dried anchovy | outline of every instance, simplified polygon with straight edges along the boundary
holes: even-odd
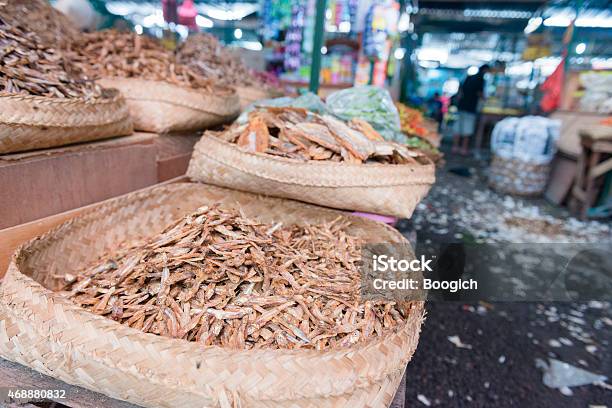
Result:
[[[423,153],[408,148],[397,143],[385,141],[379,133],[366,121],[359,119],[354,119],[347,123],[328,115],[319,115],[300,108],[274,107],[264,107],[250,113],[246,124],[237,123],[222,132],[208,132],[213,135],[231,143],[235,143],[246,150],[305,161],[310,160],[318,160],[344,162],[356,164],[367,163],[402,164],[425,164],[429,162]]]
[[[53,47],[61,46],[71,39],[79,36],[79,30],[70,20],[67,16],[53,7],[48,0],[0,0],[0,19],[11,25],[19,25],[26,31],[34,32],[44,43]]]
[[[168,82],[176,85],[209,91],[213,90],[212,82],[198,74],[186,66],[177,62],[174,54],[170,51],[165,49],[159,42],[152,38],[127,32],[121,32],[114,30],[104,30],[83,35],[70,45],[71,58],[77,66],[93,79],[105,77],[138,78]],[[215,93],[223,92],[222,88],[214,88]]]
[[[180,62],[187,65],[202,76],[213,79],[224,85],[231,86],[265,86],[261,81],[252,74],[239,57],[233,55],[221,45],[214,35],[199,33],[188,36],[177,52],[177,57]]]
[[[269,348],[306,348],[319,350],[349,346],[395,329],[405,321],[407,311],[392,301],[362,301],[359,294],[360,280],[358,268],[361,258],[361,241],[345,232],[349,223],[342,217],[326,224],[301,227],[264,224],[244,217],[240,212],[224,210],[217,205],[201,208],[166,228],[160,235],[105,256],[98,262],[78,276],[67,275],[64,294],[81,307],[145,332],[236,349]]]
[[[20,94],[64,98],[84,98],[88,99],[105,97],[106,93],[101,88],[91,81],[86,80],[79,70],[74,68],[70,62],[65,58],[63,53],[44,45],[35,33],[27,31],[21,27],[8,24],[0,18],[0,95]]]

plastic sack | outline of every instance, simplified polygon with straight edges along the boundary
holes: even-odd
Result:
[[[247,122],[248,118],[248,114],[258,107],[268,106],[269,107],[288,107],[303,108],[316,113],[321,114],[329,113],[325,104],[316,94],[309,92],[307,92],[296,98],[288,97],[284,97],[260,100],[253,103],[246,108],[237,120],[238,123],[243,124]]]
[[[537,116],[527,116],[520,118],[507,118],[499,122],[495,127],[493,132],[491,145],[493,153],[505,159],[516,159],[526,163],[535,164],[548,164],[552,159],[556,151],[556,143],[560,134],[560,121]]]
[[[371,86],[362,86],[360,87],[355,87],[335,92],[329,95],[326,100],[328,110],[337,117],[346,121],[358,117],[363,119],[370,123],[385,139],[403,143],[405,142],[406,138],[401,132],[400,118],[396,107],[388,91],[379,87]]]

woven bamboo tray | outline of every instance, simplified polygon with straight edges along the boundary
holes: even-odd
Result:
[[[107,90],[112,97],[93,101],[88,101],[81,99],[69,99],[18,95],[0,96],[0,154],[25,151],[60,146],[68,144],[125,135],[132,133],[132,124],[126,102],[117,91]]]
[[[159,233],[167,223],[205,204],[220,202],[228,206],[240,206],[246,215],[266,222],[309,223],[333,220],[341,213],[291,201],[264,197],[195,183],[175,183],[124,196],[95,208],[26,244],[15,253],[0,289],[0,356],[51,376],[120,399],[149,407],[368,407],[386,407],[391,402],[406,366],[416,348],[423,316],[423,302],[411,303],[412,312],[404,326],[384,337],[344,349],[332,351],[296,350],[229,350],[145,333],[83,310],[51,291],[57,286],[55,276],[77,271],[122,240]],[[352,223],[350,232],[376,242],[407,242],[398,232],[383,224],[350,215]]]
[[[237,146],[205,133],[196,145],[187,174],[193,180],[239,190],[292,199],[328,207],[409,218],[416,206],[427,193],[435,180],[435,167],[433,163],[418,165],[353,164],[330,162],[305,162],[242,150]]]
[[[535,164],[529,163],[516,159],[507,159],[494,154],[489,170],[489,185],[498,192],[527,197],[536,197],[541,195],[544,191],[546,187],[551,168],[551,164]]]
[[[238,86],[236,89],[240,102],[240,108],[242,112],[250,105],[255,102],[259,100],[267,99],[281,96],[280,93],[271,92],[263,88],[255,87],[251,87]]]
[[[135,130],[157,133],[165,133],[206,129],[230,122],[240,113],[240,105],[238,97],[235,91],[225,88],[215,88],[219,92],[214,94],[186,88],[160,81],[145,80],[136,78],[105,78],[97,81],[101,86],[119,89],[126,99],[133,122]]]

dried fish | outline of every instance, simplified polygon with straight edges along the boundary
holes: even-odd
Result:
[[[381,335],[402,325],[409,311],[408,306],[384,301],[362,301],[360,297],[360,276],[357,268],[360,262],[362,241],[346,233],[349,221],[342,217],[327,223],[302,227],[260,223],[243,216],[239,211],[223,209],[218,205],[201,208],[168,226],[159,236],[119,247],[70,280],[61,279],[65,287],[62,293],[83,308],[146,332],[213,345],[241,349],[264,348],[299,348],[324,349],[349,346]]]
[[[304,161],[312,160],[321,161],[340,161],[353,164],[372,163],[397,164],[424,164],[429,162],[424,154],[412,151],[397,143],[385,141],[368,123],[360,119],[353,119],[349,125],[340,120],[330,116],[321,116],[302,108],[284,107],[263,107],[249,113],[247,124],[235,124],[220,132],[209,132],[209,134],[231,143],[235,143],[245,150]]]
[[[88,81],[81,71],[70,63],[65,57],[64,53],[44,44],[42,40],[33,32],[29,31],[18,25],[7,23],[0,17],[0,95],[11,95],[18,94],[65,98],[83,98],[88,99],[103,98],[110,95],[92,81]]]
[[[81,69],[92,79],[119,77],[120,78],[138,78],[168,82],[176,85],[198,89],[212,91],[213,87],[211,80],[200,75],[185,65],[178,62],[173,52],[166,49],[155,39],[133,33],[114,30],[104,30],[96,32],[83,34],[70,44],[69,56],[75,65]],[[231,92],[228,88],[214,87],[215,93]]]

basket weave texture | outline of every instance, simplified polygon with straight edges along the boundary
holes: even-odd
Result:
[[[508,159],[494,154],[489,170],[489,185],[498,192],[527,197],[535,197],[541,195],[544,191],[546,187],[551,168],[551,164],[535,164],[529,163],[516,159]]]
[[[415,207],[427,193],[435,180],[435,166],[431,163],[424,165],[351,164],[343,163],[310,161],[305,162],[246,151],[237,146],[205,133],[195,147],[187,174],[193,180],[239,190],[298,200],[323,206],[341,209],[361,211],[407,218],[411,216]]]
[[[257,101],[276,97],[283,96],[279,93],[271,92],[265,89],[251,86],[237,86],[236,89],[240,102],[240,108],[243,112],[248,106]]]
[[[110,98],[89,101],[82,99],[69,99],[18,95],[0,96],[0,154],[60,146],[68,144],[125,135],[132,133],[132,123],[125,99],[116,90]]]
[[[191,89],[160,81],[145,80],[136,78],[104,78],[97,81],[101,86],[119,89],[126,99],[133,122],[135,130],[159,133],[165,133],[206,129],[230,122],[240,113],[240,105],[238,96],[235,92],[225,88],[219,88],[219,93],[215,94]]]
[[[345,349],[324,351],[306,350],[231,350],[148,334],[86,311],[53,292],[59,275],[76,272],[120,241],[159,233],[168,222],[189,213],[201,205],[220,202],[227,206],[239,206],[247,216],[266,222],[307,223],[330,221],[342,213],[292,201],[259,196],[195,183],[177,183],[127,195],[103,205],[54,229],[20,248],[15,254],[0,290],[0,356],[67,382],[147,407],[376,407],[385,407],[390,404],[407,364],[416,348],[423,316],[423,302],[413,302],[407,322],[395,332]],[[375,242],[407,243],[400,234],[386,225],[350,215],[352,222],[349,232]]]

